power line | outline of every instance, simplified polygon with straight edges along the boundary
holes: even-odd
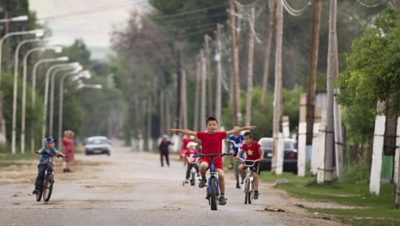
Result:
[[[300,9],[295,9],[290,6],[287,1],[288,0],[281,0],[282,4],[287,12],[291,15],[294,16],[298,16],[302,15],[306,8],[310,6],[311,4],[310,0],[307,4],[307,5]]]
[[[373,4],[369,4],[365,3],[360,0],[357,0],[358,3],[363,6],[369,8],[374,8],[379,6],[385,2],[385,0],[381,0],[380,2]]]

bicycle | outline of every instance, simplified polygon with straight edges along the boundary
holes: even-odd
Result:
[[[49,201],[52,194],[54,182],[54,171],[53,158],[54,156],[61,157],[63,157],[61,155],[57,155],[46,153],[44,154],[49,155],[49,157],[44,164],[46,164],[45,176],[43,182],[42,186],[39,190],[36,195],[36,201],[40,202],[42,197],[44,202],[48,202]]]
[[[243,178],[244,183],[243,190],[245,194],[245,197],[244,204],[251,204],[252,202],[254,190],[254,183],[253,172],[257,172],[254,167],[258,160],[247,160],[240,158],[238,159],[243,163],[246,168],[246,175],[244,179]]]
[[[229,155],[230,154],[223,153],[219,153],[217,154],[202,154],[194,156],[192,156],[196,158],[203,157],[209,157],[211,158],[209,170],[210,170],[210,175],[207,181],[208,181],[207,186],[207,191],[206,198],[209,202],[210,208],[215,211],[217,210],[217,203],[218,197],[220,193],[219,183],[218,172],[217,173],[214,165],[214,161],[216,156],[221,156],[221,157]]]

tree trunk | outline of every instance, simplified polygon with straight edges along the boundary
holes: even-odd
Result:
[[[206,66],[205,53],[203,49],[202,49],[200,54],[201,56],[201,93],[200,116],[200,126],[199,130],[201,130],[201,131],[205,128],[206,116]]]
[[[316,86],[316,82],[318,59],[319,46],[320,28],[320,21],[322,4],[322,0],[314,0],[314,6],[312,32],[311,52],[309,65],[308,80],[307,104],[307,136],[306,141],[307,145],[311,145],[313,137],[313,131],[315,112],[315,104]]]
[[[254,49],[254,34],[252,30],[249,34],[249,40],[248,61],[248,71],[247,92],[246,111],[246,115],[245,124],[250,126],[251,122],[251,117],[252,111],[251,113],[253,94],[253,69]],[[255,26],[255,9],[253,8],[251,9],[250,22],[250,26],[253,27]]]
[[[270,65],[270,61],[272,50],[272,41],[273,35],[275,28],[275,16],[276,4],[276,0],[269,0],[269,17],[268,22],[269,20],[267,31],[268,29],[268,32],[266,40],[266,44],[264,54],[264,63],[263,84],[263,88],[262,93],[261,102],[263,106],[266,106],[267,97],[268,93],[268,78]]]

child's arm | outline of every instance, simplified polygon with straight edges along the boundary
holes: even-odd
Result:
[[[261,148],[260,146],[258,151],[259,151],[260,158],[259,159],[260,161],[264,159],[263,152]]]
[[[59,151],[55,151],[57,152],[57,155],[59,155],[65,158],[67,156],[65,154]]]
[[[36,150],[35,153],[38,154],[42,154],[42,150],[40,149],[38,150]]]
[[[227,133],[227,135],[229,135],[233,134],[238,133],[244,130],[251,130],[257,127],[255,126],[246,126],[242,127],[236,126],[234,128],[228,131],[226,131]]]
[[[236,156],[237,159],[240,159],[240,157],[243,151],[244,150],[240,149]]]
[[[172,129],[168,129],[168,131],[173,132],[182,133],[188,135],[196,136],[197,138],[197,133],[193,131],[189,130],[182,129],[178,129],[170,128]]]

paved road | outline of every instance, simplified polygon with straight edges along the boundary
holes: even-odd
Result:
[[[36,202],[30,193],[33,187],[32,183],[36,172],[35,165],[29,165],[21,168],[11,167],[6,170],[0,171],[0,225],[98,225],[236,225],[341,225],[336,222],[315,217],[304,210],[293,206],[296,201],[273,189],[268,184],[262,184],[260,199],[250,205],[244,206],[243,201],[244,196],[241,190],[234,188],[233,177],[228,175],[226,195],[229,203],[225,206],[219,206],[219,211],[210,211],[205,195],[205,190],[197,187],[182,186],[185,169],[182,163],[173,161],[171,167],[160,168],[157,155],[134,152],[126,148],[119,147],[114,149],[111,156],[88,156],[78,155],[74,173],[64,174],[60,172],[60,166],[57,170],[54,194],[49,203]],[[286,212],[273,212],[265,211],[265,208],[282,208]]]

